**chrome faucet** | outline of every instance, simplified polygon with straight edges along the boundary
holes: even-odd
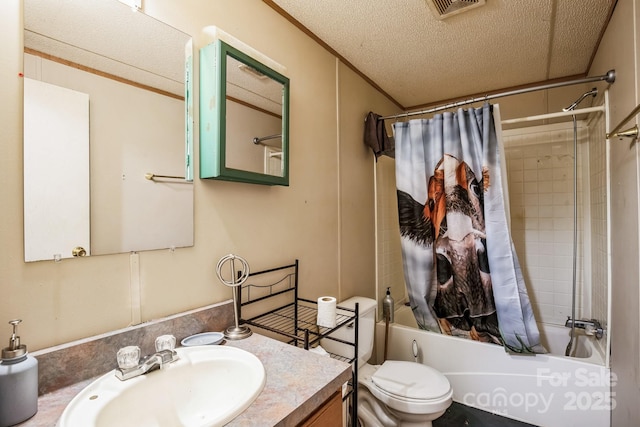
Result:
[[[162,350],[146,357],[141,360],[136,366],[127,368],[118,367],[115,371],[116,377],[122,381],[146,374],[160,368],[166,364],[171,363],[177,360],[178,356],[176,351],[166,349],[168,350]]]
[[[585,334],[595,336],[597,340],[602,338],[604,334],[604,330],[599,321],[595,319],[587,320],[577,320],[573,321],[569,315],[565,324],[565,327],[571,328],[573,327],[585,330]]]
[[[156,339],[156,352],[141,359],[140,358],[140,349],[136,346],[129,346],[120,349],[117,353],[118,368],[115,369],[115,376],[122,381],[146,374],[162,367],[179,359],[177,352],[174,350],[175,344],[175,337],[168,335],[164,335]]]

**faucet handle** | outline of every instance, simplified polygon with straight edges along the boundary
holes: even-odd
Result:
[[[157,352],[164,350],[175,350],[176,340],[175,336],[171,335],[162,335],[157,337],[155,341],[155,348]]]
[[[128,346],[120,349],[117,353],[117,357],[118,367],[121,369],[130,369],[135,367],[138,365],[140,357],[140,348],[137,346]]]

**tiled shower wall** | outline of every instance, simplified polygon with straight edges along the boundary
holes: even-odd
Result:
[[[537,321],[563,325],[572,312],[573,264],[573,168],[574,158],[572,126],[563,124],[528,128],[504,132],[504,137],[510,206],[512,236]],[[578,231],[576,282],[577,293],[576,304],[576,318],[589,317],[590,282],[584,275],[584,223],[583,170],[587,132],[585,128],[580,128],[578,135],[578,179],[577,183]]]
[[[573,128],[571,123],[541,126],[503,132],[507,164],[512,224],[512,235],[521,263],[536,316],[542,322],[563,324],[571,313],[573,214]],[[578,241],[576,318],[596,318],[606,325],[608,306],[607,185],[605,129],[604,115],[600,114],[587,123],[578,122]]]

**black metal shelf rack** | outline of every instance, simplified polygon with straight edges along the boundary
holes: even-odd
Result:
[[[343,395],[343,400],[349,399],[350,425],[357,426],[357,370],[359,305],[356,303],[354,308],[337,306],[336,326],[332,328],[317,326],[317,302],[298,296],[298,279],[299,261],[295,260],[294,264],[287,265],[251,273],[248,280],[240,287],[236,288],[240,322],[272,333],[283,338],[288,343],[308,350],[318,345],[321,340],[332,340],[353,347],[353,353],[349,355],[329,353],[332,358],[353,364],[352,378],[348,385],[348,391]],[[353,343],[330,335],[342,327],[355,328]],[[242,316],[247,309],[254,311],[247,319]],[[259,307],[253,305],[262,302]]]

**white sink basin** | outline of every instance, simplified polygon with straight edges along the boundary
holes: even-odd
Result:
[[[58,427],[139,427],[218,426],[226,424],[246,409],[262,391],[265,381],[265,370],[259,359],[251,353],[234,347],[209,345],[176,349],[180,359],[158,370],[124,381],[117,379],[113,371],[97,379],[78,394],[65,409],[58,423]]]

